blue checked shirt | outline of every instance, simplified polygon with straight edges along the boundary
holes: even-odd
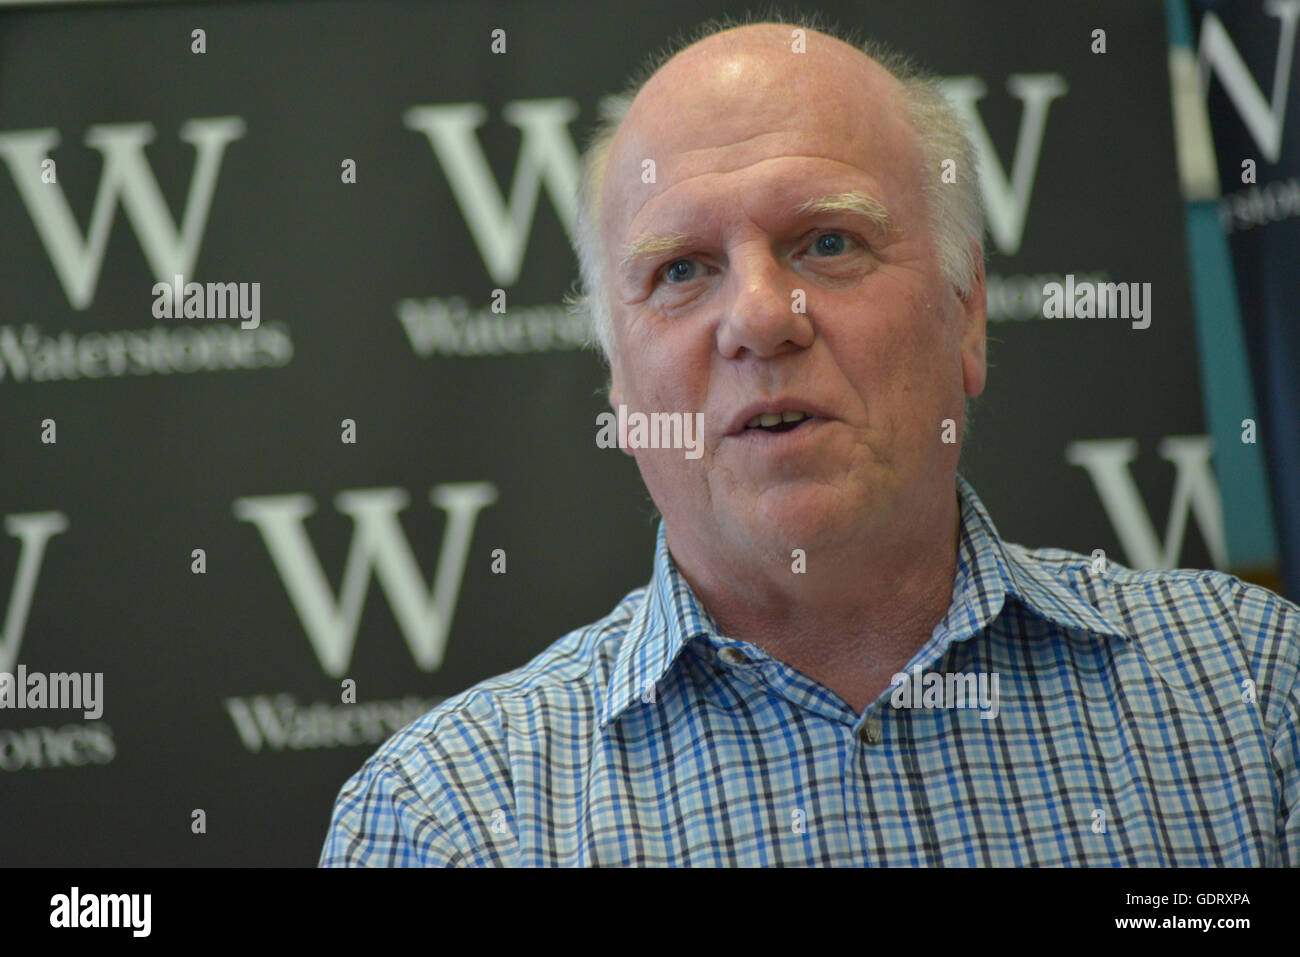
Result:
[[[561,639],[527,665],[450,698],[387,741],[341,789],[320,861],[322,866],[641,865],[1053,865],[1300,866],[1300,738],[1297,734],[1300,609],[1266,590],[1213,571],[1094,570],[1091,558],[1056,549],[1029,550],[1001,540],[972,487],[957,477],[963,525],[950,610],[907,667],[920,684],[928,673],[999,675],[997,707],[902,707],[903,682],[888,689],[859,716],[835,693],[752,644],[722,635],[671,560],[661,524],[651,583],[629,594],[608,616]]]

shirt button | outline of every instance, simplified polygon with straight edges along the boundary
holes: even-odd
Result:
[[[874,746],[882,740],[882,725],[879,717],[873,714],[869,716],[865,724],[860,733],[861,738],[866,744]]]
[[[741,665],[749,663],[749,659],[740,649],[730,646],[720,649],[717,657],[724,663],[732,665]]]

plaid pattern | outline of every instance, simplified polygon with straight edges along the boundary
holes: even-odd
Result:
[[[341,789],[320,861],[321,866],[644,865],[943,865],[1300,866],[1300,739],[1297,732],[1300,608],[1263,589],[1214,571],[1093,571],[1090,558],[1058,549],[1030,550],[1001,540],[973,489],[959,476],[962,528],[951,609],[909,664],[926,672],[999,673],[999,714],[990,720],[971,708],[899,709],[890,689],[858,716],[841,698],[751,643],[723,638],[672,562],[660,525],[652,582],[628,595],[606,618],[562,638],[527,665],[450,698],[387,741]]]

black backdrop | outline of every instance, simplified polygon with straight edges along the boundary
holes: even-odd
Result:
[[[314,864],[337,789],[387,735],[437,700],[529,659],[565,632],[597,618],[648,576],[653,539],[649,502],[629,458],[594,445],[604,372],[559,304],[577,274],[567,238],[577,155],[600,98],[678,31],[735,6],[718,3],[472,2],[146,4],[0,10],[0,514],[0,606],[7,609],[0,670],[104,673],[104,712],[0,710],[0,864]],[[1009,540],[1105,553],[1133,565],[1089,472],[1066,456],[1075,441],[1134,440],[1128,472],[1162,542],[1176,469],[1158,453],[1163,438],[1204,433],[1173,145],[1163,17],[1159,3],[911,3],[822,2],[823,13],[914,53],[959,89],[985,88],[975,105],[995,154],[990,167],[1014,197],[1013,159],[1028,149],[1021,229],[1011,202],[994,202],[1002,242],[989,241],[991,371],[962,465]],[[1126,320],[1044,319],[1036,298],[1047,275],[1152,283],[1152,326],[1135,331]],[[152,287],[181,262],[194,282],[260,282],[260,327],[243,330],[237,320],[154,318]],[[1178,565],[1210,566],[1207,537],[1195,515],[1173,558]],[[101,194],[109,221],[97,246],[94,210]],[[41,158],[54,158],[58,183],[39,182]],[[508,297],[504,316],[489,309],[496,288]],[[1106,30],[1106,53],[1092,53],[1094,29]],[[490,52],[496,28],[505,30],[506,53]],[[344,679],[355,681],[356,704],[343,704]],[[193,53],[193,29],[203,29],[207,52]],[[506,573],[493,573],[493,550],[504,549]],[[356,442],[342,442],[343,420],[355,422]]]

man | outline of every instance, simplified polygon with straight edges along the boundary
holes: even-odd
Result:
[[[528,665],[453,697],[387,742],[341,790],[322,865],[1300,865],[1300,747],[1296,727],[1300,608],[1218,572],[1094,572],[1089,558],[1057,550],[1030,551],[1001,541],[973,489],[956,475],[965,402],[985,386],[985,305],[980,212],[972,149],[934,86],[891,57],[874,58],[826,34],[768,22],[712,32],[663,64],[595,140],[587,155],[577,244],[596,333],[611,366],[610,405],[640,412],[702,412],[705,450],[630,449],[662,518],[652,580],[597,623],[568,635]],[[940,179],[951,159],[958,183]]]

